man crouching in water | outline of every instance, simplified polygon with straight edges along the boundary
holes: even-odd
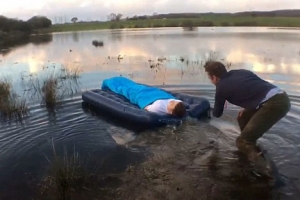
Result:
[[[235,70],[227,71],[224,65],[220,62],[213,61],[209,61],[205,63],[204,67],[211,82],[216,86],[215,101],[213,112],[214,117],[220,117],[223,113],[224,105],[226,101],[243,108],[239,113],[237,119],[241,132],[240,136],[237,137],[236,141],[236,145],[241,152],[245,153],[250,161],[255,163],[260,154],[256,149],[256,141],[276,123],[287,114],[290,108],[290,101],[287,94],[282,90],[259,77],[250,71],[241,69],[239,70]]]

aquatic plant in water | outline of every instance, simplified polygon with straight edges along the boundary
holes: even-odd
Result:
[[[47,195],[54,195],[56,199],[62,200],[71,199],[71,191],[75,191],[84,187],[85,181],[87,177],[87,174],[83,168],[80,159],[78,152],[77,153],[74,147],[73,155],[69,156],[67,151],[64,146],[64,152],[61,158],[57,153],[53,141],[52,142],[53,153],[54,157],[51,161],[46,155],[45,157],[50,164],[50,175],[46,177],[43,181],[42,193],[46,193],[52,190],[53,193]]]
[[[48,79],[44,81],[42,88],[43,100],[45,104],[46,108],[51,109],[49,110],[54,110],[54,109],[58,102],[60,97],[58,93],[59,88],[58,85],[58,79],[54,77],[49,77]]]
[[[26,104],[26,100],[23,98],[18,96],[12,89],[11,83],[6,79],[2,80],[0,80],[0,115],[1,119],[10,119],[8,120],[16,119],[21,120],[24,115],[28,114],[28,109]]]
[[[47,75],[41,74],[31,77],[27,91],[31,91],[31,96],[41,100],[41,105],[46,107],[49,112],[54,112],[54,111],[60,103],[63,98],[69,95],[72,95],[77,92],[78,80],[80,77],[80,68],[77,67],[73,69],[69,69],[68,67],[61,67],[59,71],[49,71],[45,74]]]

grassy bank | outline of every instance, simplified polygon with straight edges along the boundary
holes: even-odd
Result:
[[[187,18],[165,19],[150,19],[140,20],[120,21],[98,22],[85,22],[62,24],[57,24],[53,25],[49,28],[39,30],[40,33],[47,32],[55,32],[76,31],[87,30],[110,29],[135,28],[142,28],[165,27],[177,27],[196,26],[200,27],[215,26],[252,26],[275,27],[300,27],[300,22],[299,18],[295,17],[258,17],[246,16],[242,17],[230,16],[216,16],[212,15],[199,18]]]

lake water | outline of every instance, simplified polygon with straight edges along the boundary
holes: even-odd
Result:
[[[16,93],[27,98],[30,110],[30,114],[24,118],[22,124],[14,121],[2,123],[0,133],[0,199],[31,199],[37,184],[46,176],[50,163],[46,160],[53,156],[52,142],[58,153],[63,154],[65,149],[78,152],[88,166],[99,166],[94,171],[103,174],[123,171],[130,165],[143,162],[149,153],[156,154],[162,153],[161,147],[171,143],[165,141],[148,144],[161,134],[161,130],[137,134],[132,130],[124,128],[100,116],[94,116],[82,107],[81,92],[100,87],[103,79],[121,75],[139,82],[206,97],[213,106],[214,96],[214,89],[204,72],[202,66],[209,56],[216,58],[224,63],[230,69],[247,69],[256,73],[262,78],[284,89],[290,96],[292,107],[288,115],[278,123],[260,139],[260,142],[269,153],[275,163],[284,182],[284,186],[276,189],[262,188],[261,193],[254,192],[247,198],[254,199],[296,199],[300,194],[300,144],[300,126],[298,122],[300,115],[300,30],[274,29],[251,27],[230,28],[226,27],[200,28],[195,31],[184,31],[180,28],[119,30],[92,31],[59,33],[52,34],[43,42],[14,47],[0,54],[0,77],[9,79]],[[179,136],[184,133],[192,140],[197,140],[201,134],[217,142],[220,150],[231,152],[235,150],[234,142],[239,133],[235,118],[239,109],[232,105],[227,105],[223,116],[218,119],[213,118],[209,121],[188,123],[178,130],[170,128],[162,130]],[[62,69],[80,70],[81,74],[77,84],[72,84],[72,91],[63,97],[62,104],[54,115],[50,115],[45,108],[40,106],[41,99],[28,95],[30,80],[39,76],[41,80],[50,74],[58,72]],[[236,184],[233,191],[243,193],[243,187],[255,188],[259,180],[245,184]],[[96,47],[91,44],[93,40],[103,41],[105,45]],[[216,196],[206,194],[208,199]],[[190,143],[181,143],[186,148]],[[239,199],[237,194],[234,198]],[[227,157],[232,155],[227,153]]]

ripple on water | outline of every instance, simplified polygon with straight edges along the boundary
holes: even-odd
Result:
[[[218,145],[218,150],[225,160],[233,156],[231,153],[236,149],[234,145],[236,136],[240,133],[235,119],[239,109],[232,107],[225,108],[224,116],[218,119],[213,118],[207,122],[203,123],[196,121],[190,120],[174,131],[173,127],[168,127],[153,131],[147,131],[137,136],[134,131],[123,128],[83,110],[81,103],[81,98],[77,97],[66,101],[62,103],[62,107],[56,112],[56,115],[49,115],[45,109],[38,106],[31,106],[30,115],[25,119],[23,125],[19,124],[3,125],[0,131],[0,181],[1,185],[10,185],[12,177],[21,181],[19,184],[26,184],[20,180],[27,180],[26,173],[40,174],[41,176],[45,171],[45,166],[50,166],[44,156],[53,157],[52,140],[58,153],[62,154],[65,147],[71,153],[75,148],[86,160],[90,159],[94,163],[101,162],[105,160],[119,166],[125,166],[127,162],[134,162],[135,156],[131,153],[140,153],[141,147],[147,150],[149,146],[154,147],[156,152],[163,152],[164,155],[177,151],[179,156],[184,152],[206,151],[204,149],[198,149],[198,145],[208,143],[208,148],[210,141]],[[260,141],[269,151],[279,169],[281,174],[286,177],[286,183],[289,184],[290,190],[283,191],[286,193],[296,190],[293,184],[298,187],[300,174],[298,169],[299,165],[300,155],[299,134],[300,98],[296,96],[291,96],[292,107],[288,115],[273,127]],[[197,90],[190,88],[184,88],[185,92],[192,95],[206,96],[213,103],[214,90]],[[225,164],[219,163],[223,167],[220,173],[227,176],[229,172]],[[182,91],[182,88],[171,87],[167,89]],[[181,134],[185,134],[185,141],[180,140]],[[179,147],[176,143],[180,142],[182,149],[175,149]],[[112,169],[111,165],[108,164],[105,170]],[[195,149],[191,149],[191,144],[194,145]],[[193,144],[198,140],[200,144]]]

